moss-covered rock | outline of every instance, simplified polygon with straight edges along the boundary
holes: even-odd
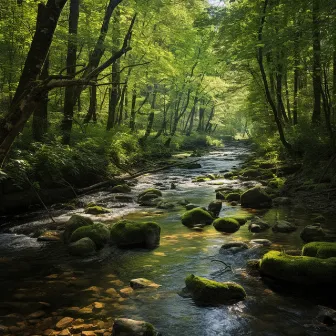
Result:
[[[303,246],[302,253],[303,256],[307,256],[325,259],[326,258],[331,258],[335,257],[336,259],[336,243],[334,242],[312,242]]]
[[[225,177],[223,178],[230,179],[234,176],[234,173],[232,172],[228,172],[223,175]]]
[[[161,191],[157,189],[152,188],[144,191],[138,195],[138,202],[140,205],[147,206],[157,206],[157,204],[161,201],[162,193]]]
[[[91,219],[80,215],[74,214],[76,215],[72,215],[70,219],[66,222],[65,226],[65,230],[63,234],[63,238],[65,243],[68,243],[73,232],[77,229],[83,226],[87,226],[95,224],[94,223]]]
[[[229,193],[228,195],[227,193],[225,200],[228,202],[234,202],[232,201],[240,202],[240,197],[242,196],[238,193]]]
[[[92,255],[96,252],[96,246],[94,242],[89,238],[85,237],[73,243],[69,244],[68,248],[69,252],[71,255],[84,257]]]
[[[336,280],[336,258],[323,259],[304,256],[290,256],[278,251],[271,251],[264,255],[260,262],[260,272],[264,275],[283,281],[289,282],[301,285],[334,285]]]
[[[139,223],[126,220],[122,220],[113,225],[111,229],[111,242],[119,247],[124,248],[128,248],[139,247],[152,249],[158,246],[160,241],[160,235],[161,229],[158,224],[153,222]]]
[[[112,331],[112,335],[115,336],[155,336],[159,335],[158,333],[153,326],[153,325],[144,321],[139,321],[130,319],[122,318],[117,318],[114,322]]]
[[[250,232],[257,233],[262,232],[270,228],[270,226],[267,222],[260,218],[256,216],[257,217],[252,218],[250,223],[249,224],[248,228]]]
[[[138,199],[144,198],[143,197],[147,194],[156,195],[158,197],[162,197],[162,192],[159,190],[154,188],[150,188],[142,192],[138,195]]]
[[[186,277],[185,282],[187,289],[191,294],[196,303],[202,305],[207,305],[230,304],[235,303],[242,300],[246,297],[246,293],[242,286],[232,282],[219,282],[196,276],[192,274]]]
[[[98,249],[103,247],[105,244],[109,242],[110,236],[110,232],[107,226],[103,224],[99,223],[94,223],[93,225],[80,227],[72,233],[70,240],[71,242],[75,242],[83,238],[87,237],[91,239],[96,245]]]
[[[208,207],[208,211],[214,216],[212,217],[218,217],[220,212],[222,208],[222,202],[220,201],[214,201],[210,203]]]
[[[175,204],[171,202],[163,200],[162,200],[157,203],[157,208],[162,209],[168,210],[169,209],[173,209],[175,206]]]
[[[326,235],[324,231],[321,227],[320,225],[316,224],[314,225],[309,225],[304,228],[300,235],[301,238],[304,242],[323,241],[326,239]]]
[[[248,215],[234,215],[229,217],[232,218],[236,220],[241,226],[247,223],[247,221],[251,219],[254,216],[246,214]],[[225,216],[224,218],[226,218]]]
[[[242,169],[241,174],[242,176],[248,178],[256,178],[260,176],[261,176],[262,172],[261,174],[261,169],[248,168],[243,170]]]
[[[211,178],[210,178],[206,176],[198,176],[196,177],[191,181],[195,183],[199,182],[202,182],[211,181]]]
[[[225,218],[220,218],[216,219],[213,223],[213,225],[217,231],[228,233],[233,233],[239,230],[240,226],[239,222],[232,218],[229,217]]]
[[[111,189],[111,193],[127,193],[131,192],[131,188],[126,184],[124,184],[115,186]]]
[[[112,211],[108,209],[101,206],[95,205],[91,205],[93,206],[90,206],[85,209],[85,213],[88,214],[96,215],[109,213]]]
[[[197,224],[202,224],[209,225],[213,222],[214,218],[211,216],[209,212],[201,208],[195,208],[184,213],[181,219],[183,225],[187,226],[188,227],[192,227]]]
[[[269,181],[267,185],[269,188],[278,189],[283,188],[283,187],[285,183],[285,179],[283,178],[277,177],[275,177]]]
[[[220,200],[224,200],[226,199],[226,195],[222,192],[221,191],[217,191],[216,194],[216,199]]]
[[[262,188],[258,187],[254,187],[254,188],[248,190],[241,195],[241,203],[242,207],[253,208],[258,209],[267,208],[271,207],[272,203],[272,199],[270,197]]]

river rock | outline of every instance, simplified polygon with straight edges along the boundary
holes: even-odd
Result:
[[[176,206],[175,205],[174,203],[163,200],[162,200],[158,202],[157,207],[157,208],[162,209],[169,210],[167,209],[172,209]]]
[[[191,293],[192,297],[197,304],[202,305],[207,305],[230,304],[235,303],[242,300],[246,297],[246,293],[242,286],[232,282],[219,282],[196,276],[191,273],[185,280],[187,290]]]
[[[79,228],[73,232],[70,238],[70,242],[75,242],[83,238],[88,237],[94,242],[98,249],[102,248],[105,244],[109,242],[110,236],[110,232],[109,228],[105,225],[101,223],[95,223],[92,225],[88,226],[84,226]]]
[[[296,225],[291,223],[287,221],[282,220],[278,220],[274,226],[273,225],[272,230],[275,232],[286,233],[290,233],[296,231],[297,229]]]
[[[127,193],[131,192],[131,188],[126,184],[121,184],[123,185],[118,185],[113,187],[110,192],[113,193]]]
[[[159,334],[155,329],[152,324],[149,323],[144,321],[139,321],[130,319],[122,318],[117,318],[114,322],[112,332],[112,336],[158,336]]]
[[[69,245],[68,248],[69,252],[71,255],[84,257],[89,256],[96,253],[96,246],[94,242],[89,238],[86,237],[79,240]]]
[[[226,197],[224,193],[220,191],[217,191],[216,194],[216,199],[221,200],[225,200]]]
[[[63,318],[59,321],[57,322],[56,327],[57,329],[61,330],[66,328],[70,326],[74,320],[72,317],[65,317]]]
[[[249,231],[254,232],[252,233],[257,233],[262,232],[270,228],[270,225],[265,221],[258,217],[254,217],[251,221],[248,227]]]
[[[136,278],[138,279],[133,279],[130,281],[130,285],[133,289],[150,288],[158,288],[162,286],[160,285],[159,285],[150,280],[143,278]]]
[[[227,251],[233,252],[234,253],[243,251],[249,248],[249,247],[246,243],[242,242],[228,242],[230,243],[223,244],[220,249],[219,253],[224,253]]]
[[[272,207],[271,206],[272,204],[272,200],[268,194],[260,187],[255,187],[253,188],[248,190],[241,195],[241,203],[242,207],[259,209]]]
[[[226,197],[226,201],[229,202],[240,202],[240,197],[242,196],[238,193],[229,193]]]
[[[44,231],[37,239],[38,241],[55,242],[59,242],[63,239],[61,237],[61,233],[58,231]]]
[[[213,225],[217,231],[223,232],[226,233],[233,233],[239,230],[240,229],[240,225],[238,221],[232,218],[226,217],[228,218],[220,218],[216,219],[213,223]]]
[[[139,223],[126,220],[121,220],[112,226],[110,233],[111,235],[111,242],[119,247],[124,248],[128,248],[139,247],[152,249],[158,246],[160,241],[160,235],[161,229],[158,224],[153,222]]]
[[[336,242],[311,242],[309,243],[304,245],[302,249],[302,255],[305,256],[315,257],[324,259],[329,258],[336,258]]]
[[[65,230],[63,234],[63,238],[66,243],[68,243],[73,232],[77,229],[83,226],[93,225],[94,224],[92,220],[90,218],[75,214],[76,215],[72,215],[70,219],[65,223]]]
[[[208,211],[214,216],[212,217],[218,217],[220,212],[222,208],[222,202],[220,201],[214,201],[210,203],[208,207]]]
[[[108,209],[98,205],[90,205],[83,211],[87,214],[95,215],[111,213],[111,210]]]
[[[326,239],[326,235],[324,231],[321,227],[320,225],[316,224],[314,225],[309,225],[304,228],[300,235],[301,239],[305,242],[322,241],[323,241]]]
[[[316,318],[318,322],[322,323],[330,327],[334,327],[333,328],[336,332],[336,310],[331,309],[331,308],[320,306],[319,305],[320,310]]]
[[[246,270],[248,274],[254,276],[258,276],[259,274],[259,268],[260,260],[258,259],[250,259],[249,261],[248,259],[246,266]]]
[[[249,242],[249,243],[253,245],[271,246],[272,244],[272,242],[270,240],[266,239],[254,239]]]
[[[198,224],[211,225],[214,219],[213,218],[207,211],[201,208],[196,208],[191,210],[184,213],[181,219],[183,225],[184,225],[190,228]]]
[[[290,205],[291,203],[291,199],[288,197],[277,197],[273,199],[273,205],[276,206],[283,206]]]

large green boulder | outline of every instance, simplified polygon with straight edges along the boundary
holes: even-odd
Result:
[[[325,259],[326,258],[336,258],[336,242],[312,242],[303,246],[302,253],[303,256],[307,256]]]
[[[271,251],[264,255],[260,262],[260,272],[264,275],[278,280],[292,283],[300,285],[334,285],[336,280],[336,258],[323,259],[305,256],[291,256],[278,251]]]
[[[201,208],[195,208],[184,213],[181,219],[183,225],[184,225],[191,228],[195,225],[200,224],[209,225],[213,222],[214,218],[211,216],[209,212]]]
[[[196,303],[196,304],[205,305],[232,304],[242,300],[246,297],[245,291],[242,286],[232,282],[219,282],[196,276],[192,274],[186,277],[185,282],[187,290],[191,293],[192,297]]]
[[[240,226],[239,222],[235,219],[227,217],[228,218],[220,218],[216,219],[213,223],[213,225],[217,231],[223,232],[226,233],[233,233],[239,230]]]
[[[254,188],[248,190],[241,195],[241,205],[242,207],[259,209],[271,207],[272,203],[272,199],[271,198],[262,188],[258,187],[254,187]]]
[[[76,215],[72,215],[70,219],[65,223],[65,230],[63,234],[63,238],[65,243],[69,243],[70,242],[70,238],[73,232],[79,228],[85,226],[89,226],[94,224],[94,223],[90,218],[75,214]]]
[[[87,237],[91,239],[96,245],[98,249],[103,247],[105,244],[109,242],[110,236],[110,231],[106,225],[99,223],[94,223],[93,225],[80,227],[72,233],[70,240],[71,242],[75,242],[83,238]]]
[[[89,256],[95,253],[96,251],[96,246],[94,242],[89,238],[85,237],[73,243],[69,244],[68,248],[69,252],[71,255],[84,257]]]
[[[139,247],[152,249],[158,246],[160,242],[160,235],[161,229],[158,224],[153,222],[139,223],[126,220],[121,220],[112,226],[110,231],[111,235],[111,243],[116,245],[122,248],[128,248]]]

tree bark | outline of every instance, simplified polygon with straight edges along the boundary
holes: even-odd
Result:
[[[77,52],[77,35],[78,31],[79,11],[79,0],[70,0],[69,26],[68,31],[69,36],[68,41],[68,47],[66,64],[67,68],[67,75],[72,78],[74,77],[76,72]],[[63,144],[70,144],[72,126],[74,111],[74,107],[76,102],[75,95],[75,87],[72,86],[65,88],[64,115],[61,127],[63,135]]]

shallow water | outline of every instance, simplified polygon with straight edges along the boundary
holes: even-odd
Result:
[[[172,211],[160,211],[148,208],[139,208],[135,203],[124,208],[115,209],[113,216],[103,216],[106,222],[117,216],[143,221],[154,220],[161,225],[161,246],[152,251],[140,250],[120,250],[107,247],[96,257],[84,260],[71,258],[63,245],[56,243],[42,243],[23,235],[15,234],[29,227],[42,225],[45,221],[40,219],[15,228],[8,234],[0,234],[0,253],[3,262],[15,260],[22,269],[21,273],[12,272],[13,265],[0,275],[2,288],[6,288],[0,295],[1,302],[33,302],[44,301],[52,305],[46,312],[48,316],[54,313],[60,316],[72,315],[81,316],[86,320],[95,319],[107,320],[112,317],[123,317],[145,320],[152,323],[165,336],[261,335],[333,335],[332,331],[325,328],[314,320],[320,309],[312,300],[274,292],[260,278],[248,275],[245,268],[247,259],[259,258],[267,249],[256,245],[241,253],[218,254],[222,243],[238,240],[247,242],[255,238],[265,238],[271,240],[275,249],[296,249],[302,246],[298,231],[290,234],[274,233],[270,230],[257,234],[250,233],[245,224],[236,234],[228,235],[219,233],[211,225],[200,232],[189,230],[179,221],[184,208],[179,207]],[[206,207],[215,197],[216,182],[222,182],[226,185],[238,183],[224,179],[202,183],[191,183],[192,178],[205,173],[218,173],[241,164],[240,156],[249,152],[248,148],[241,145],[235,145],[209,154],[200,159],[202,169],[190,170],[174,168],[164,172],[140,177],[134,189],[134,194],[161,182],[165,188],[173,182],[177,184],[177,190],[163,190],[165,200],[185,200]],[[230,306],[208,307],[197,307],[191,299],[182,297],[178,294],[184,286],[184,279],[190,273],[220,281],[234,281],[242,285],[248,294],[246,300]],[[289,207],[269,210],[264,216],[271,224],[277,219],[295,220],[301,228],[309,223],[309,214],[295,212]],[[129,293],[129,280],[142,277],[149,279],[161,285],[159,289],[137,290]],[[247,211],[223,203],[221,216]],[[95,301],[101,302],[106,306],[101,311],[90,311],[90,304]],[[88,197],[96,200],[107,198],[108,194],[104,192]],[[224,265],[217,260],[232,265],[232,272],[223,272]],[[13,309],[5,312],[0,303],[1,314],[17,312]],[[5,324],[8,317],[0,317],[0,324]],[[68,307],[78,307],[69,311]],[[89,306],[88,312],[82,309]],[[64,219],[64,214],[58,220]]]

